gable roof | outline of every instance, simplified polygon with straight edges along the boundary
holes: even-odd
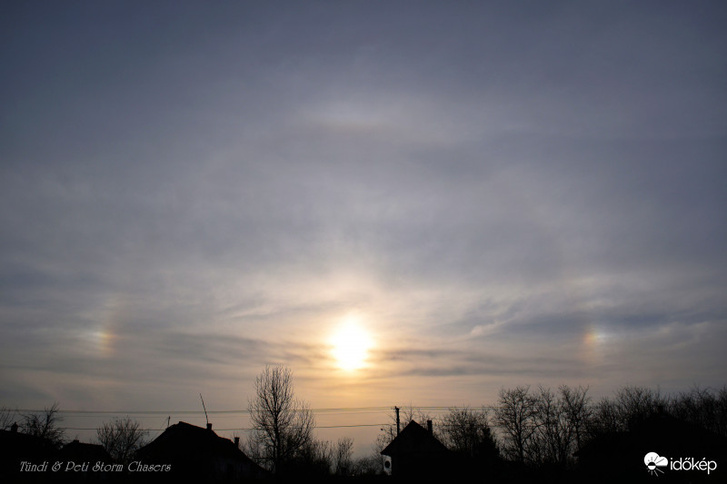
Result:
[[[84,461],[93,461],[112,462],[111,456],[110,456],[103,446],[96,444],[84,443],[74,440],[63,447],[58,453],[58,458],[65,460]]]
[[[413,420],[412,420],[386,448],[380,454],[391,456],[406,454],[441,453],[449,452],[447,448],[426,429]]]
[[[191,480],[198,482],[239,482],[244,480],[265,478],[269,473],[243,453],[235,442],[217,435],[212,429],[199,427],[181,421],[169,427],[154,440],[137,451],[136,457],[144,461],[161,464],[169,466],[170,478],[175,481]]]
[[[181,421],[169,427],[153,441],[139,450],[139,455],[149,458],[168,458],[172,456],[176,458],[183,458],[187,456],[203,457],[207,458],[214,457],[222,457],[256,465],[231,440],[218,436],[213,430],[199,427]]]
[[[14,431],[0,430],[0,453],[2,457],[13,456],[26,456],[26,460],[29,458],[40,458],[52,454],[56,450],[52,442],[45,438],[22,433],[15,430]]]
[[[54,445],[47,439],[18,432],[16,426],[13,431],[0,430],[0,476],[4,477],[3,482],[25,481],[30,477],[21,473],[20,466],[21,462],[25,461],[29,461],[34,464],[41,464],[52,457],[56,451]]]

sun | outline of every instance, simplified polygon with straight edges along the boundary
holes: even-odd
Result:
[[[346,371],[351,371],[363,368],[366,364],[369,351],[372,345],[371,338],[364,328],[355,321],[350,320],[342,324],[331,338],[332,354],[339,368]]]

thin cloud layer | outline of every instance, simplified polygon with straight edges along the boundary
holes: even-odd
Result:
[[[460,5],[411,3],[195,4],[11,5],[3,17],[0,161],[0,342],[2,367],[0,397],[8,406],[40,407],[56,399],[68,408],[195,406],[201,387],[231,409],[244,406],[256,373],[268,362],[293,366],[303,391],[316,407],[411,402],[445,405],[490,403],[500,387],[523,383],[584,383],[603,393],[623,384],[659,385],[665,390],[724,383],[726,307],[725,155],[727,147],[724,8],[714,3],[645,2],[619,6],[565,1]],[[328,337],[353,311],[377,344],[354,377],[335,370]]]

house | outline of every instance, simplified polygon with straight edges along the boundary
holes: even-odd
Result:
[[[103,446],[96,444],[82,443],[78,440],[74,440],[66,445],[57,453],[57,459],[64,461],[104,463],[110,464],[114,461]]]
[[[266,478],[267,472],[255,463],[239,449],[239,439],[231,440],[218,436],[212,429],[211,423],[204,428],[180,421],[166,429],[161,435],[137,452],[137,459],[128,466],[129,472],[148,475],[152,482],[158,482],[160,478],[167,477],[176,482],[180,477],[199,482],[236,482],[256,480]]]
[[[416,422],[412,420],[391,442],[381,453],[384,457],[385,471],[393,476],[404,477],[442,476],[448,473],[447,467],[451,461],[451,453],[433,434],[431,420],[427,422],[426,429]]]
[[[18,432],[18,424],[13,424],[10,430],[0,430],[0,482],[39,482],[46,477],[50,471],[51,459],[55,456],[56,449],[48,439]]]
[[[112,458],[102,445],[85,443],[74,440],[63,446],[55,455],[53,461],[62,463],[62,470],[53,475],[53,482],[64,483],[111,483],[120,482],[123,477],[123,464],[114,463]]]

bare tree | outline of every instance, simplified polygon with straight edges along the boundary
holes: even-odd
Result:
[[[593,438],[599,435],[624,430],[624,424],[621,419],[621,414],[614,400],[609,398],[603,398],[593,406],[592,412],[592,416],[587,426],[587,433],[589,438]]]
[[[145,444],[147,432],[140,428],[140,423],[127,417],[125,418],[117,418],[110,422],[107,422],[97,429],[97,439],[104,448],[115,461],[124,464],[130,462],[135,452]]]
[[[311,439],[293,454],[293,456],[284,463],[284,470],[286,474],[295,476],[296,480],[301,479],[313,479],[330,476],[333,466],[333,458],[334,449],[331,442]]]
[[[337,441],[333,450],[332,460],[333,466],[333,473],[336,475],[350,475],[353,464],[352,458],[353,452],[353,439],[349,437],[343,437]]]
[[[536,463],[554,463],[562,465],[566,464],[570,457],[574,435],[573,430],[568,421],[563,401],[550,389],[540,386],[536,397],[536,411],[534,416],[535,430],[531,444],[531,460]]]
[[[723,386],[720,390],[695,386],[686,392],[682,392],[671,398],[669,405],[669,411],[673,416],[723,436],[727,437],[727,386]]]
[[[17,412],[6,407],[0,407],[0,429],[5,430],[10,429],[12,425],[16,422],[16,416]]]
[[[654,415],[664,413],[668,405],[667,400],[659,391],[644,387],[627,386],[617,391],[616,402],[621,414],[622,420],[627,425],[627,429],[631,429],[634,425],[639,423],[645,419]]]
[[[715,397],[716,402],[715,407],[715,419],[714,428],[717,433],[723,437],[727,437],[727,385],[724,385],[717,393]]]
[[[501,390],[499,407],[496,412],[496,421],[505,433],[504,449],[508,457],[519,462],[538,465],[551,464],[566,466],[573,462],[573,455],[580,447],[585,439],[586,431],[591,425],[592,410],[586,388],[561,385],[556,392],[541,385],[536,392],[530,392],[529,387],[520,387],[510,390]]]
[[[504,432],[505,436],[503,444],[503,451],[511,458],[522,463],[529,457],[530,445],[536,430],[535,418],[537,411],[537,398],[529,393],[529,387],[519,386],[513,389],[500,389],[498,405],[495,414],[495,421]]]
[[[312,442],[315,422],[312,412],[306,403],[295,399],[291,370],[283,366],[268,366],[255,380],[255,397],[249,401],[248,407],[251,416],[252,428],[247,448],[258,461],[276,473],[280,474],[286,463],[290,462],[300,450]]]
[[[56,401],[51,407],[46,407],[43,412],[30,413],[21,415],[23,419],[21,427],[24,433],[46,439],[55,447],[59,447],[64,443],[65,432],[58,424],[63,420],[59,415],[59,405]]]
[[[440,437],[443,443],[452,451],[477,459],[496,457],[499,452],[495,438],[491,430],[488,410],[484,408],[478,411],[466,408],[453,408],[441,419],[440,432]]]
[[[380,475],[383,471],[382,458],[378,450],[373,449],[371,453],[353,460],[350,474],[356,476],[367,476]]]
[[[669,406],[668,399],[662,395],[659,391],[644,387],[626,386],[618,390],[614,398],[604,398],[594,408],[593,417],[590,427],[591,436],[609,432],[620,432],[632,430],[634,426],[654,415],[666,413]]]
[[[561,385],[559,389],[565,414],[574,440],[575,451],[580,450],[585,441],[588,426],[592,418],[593,412],[588,394],[588,387],[579,386],[574,389],[566,385]]]

